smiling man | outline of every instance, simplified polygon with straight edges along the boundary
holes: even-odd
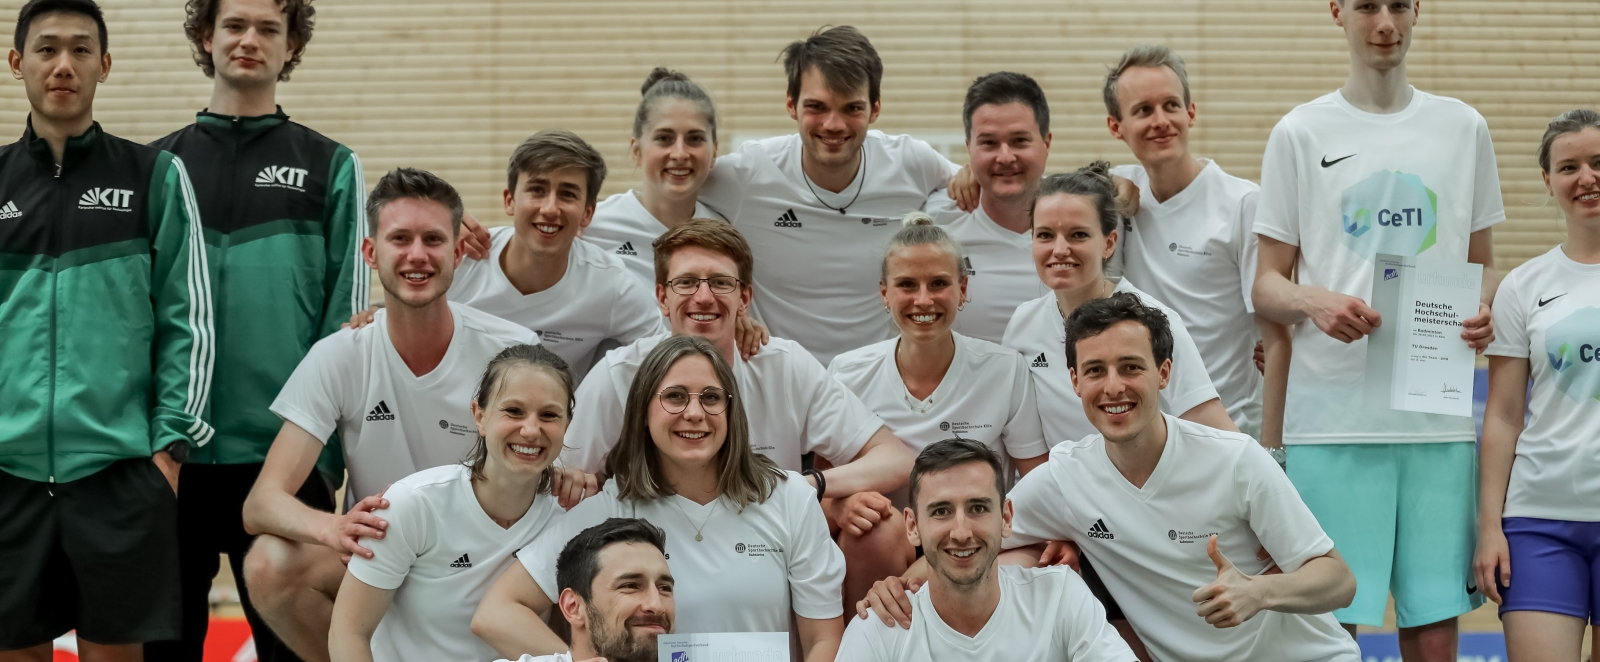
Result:
[[[206,240],[215,291],[217,344],[216,375],[210,386],[212,442],[192,453],[180,471],[179,556],[183,579],[184,636],[181,641],[151,644],[145,652],[152,659],[200,662],[209,618],[209,592],[219,568],[219,553],[227,553],[244,611],[251,624],[258,660],[294,660],[257,614],[244,583],[243,560],[251,541],[240,520],[242,505],[282,424],[268,407],[310,347],[368,304],[370,270],[360,257],[360,240],[366,233],[364,214],[365,183],[360,161],[351,150],[291,120],[275,102],[276,89],[298,65],[312,35],[314,11],[308,0],[202,0],[186,4],[185,32],[192,44],[196,63],[213,82],[212,100],[194,123],[151,144],[180,156],[194,173],[195,201],[209,225]],[[336,443],[325,450],[316,472],[301,486],[300,499],[318,508],[333,511],[333,490],[343,479],[342,458]]]
[[[958,168],[921,140],[868,130],[879,114],[883,64],[869,40],[852,26],[825,28],[785,48],[782,55],[788,80],[786,110],[798,127],[798,133],[745,143],[718,160],[698,199],[732,222],[748,240],[755,256],[754,311],[774,335],[794,339],[825,365],[837,354],[894,336],[895,328],[883,311],[877,286],[880,255],[874,252],[896,232],[905,211],[920,209],[931,192],[946,185]]]
[[[959,438],[932,443],[919,454],[910,474],[911,507],[905,509],[906,537],[924,550],[932,576],[912,601],[920,615],[907,631],[875,618],[853,619],[845,632],[837,659],[841,662],[910,662],[926,660],[1001,661],[1131,662],[1138,659],[1107,620],[1105,611],[1074,572],[1063,566],[1034,570],[996,564],[1004,538],[1011,534],[1012,506],[1001,493],[1005,477],[999,456],[980,442]]]
[[[498,352],[513,345],[539,343],[531,330],[445,299],[462,253],[457,236],[463,212],[459,195],[448,183],[425,171],[402,168],[387,173],[373,189],[366,206],[370,236],[362,241],[364,261],[378,272],[386,306],[368,326],[338,331],[316,343],[295,369],[270,409],[284,421],[258,478],[243,506],[243,527],[257,537],[245,560],[245,580],[263,620],[304,660],[327,660],[332,604],[346,570],[340,556],[373,554],[356,542],[359,537],[382,538],[387,524],[371,511],[387,506],[381,495],[390,483],[424,469],[460,462],[477,438],[470,407],[482,370]],[[344,516],[316,510],[295,498],[334,433],[342,443],[343,458],[350,475]]]

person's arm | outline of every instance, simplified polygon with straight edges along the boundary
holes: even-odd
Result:
[[[1250,576],[1241,572],[1217,548],[1217,536],[1213,533],[1208,544],[1208,554],[1216,566],[1218,574],[1216,581],[1195,591],[1191,599],[1198,604],[1197,614],[1213,626],[1219,628],[1235,627],[1251,619],[1262,610],[1301,614],[1321,614],[1348,606],[1353,599],[1356,587],[1355,577],[1336,550],[1307,561],[1295,571],[1279,574]]]
[[[1288,327],[1257,316],[1256,323],[1261,335],[1265,361],[1262,416],[1259,443],[1268,448],[1283,448],[1283,419],[1292,350],[1292,336]]]
[[[366,185],[360,159],[346,147],[340,146],[335,153],[332,170],[333,174],[324,208],[325,259],[323,310],[312,343],[338,330],[369,307],[371,270],[360,254],[362,239],[367,235],[366,202]]]
[[[1221,403],[1220,398],[1212,398],[1185,411],[1179,418],[1221,430],[1237,432],[1237,427]]]
[[[620,392],[612,373],[614,365],[608,355],[600,359],[578,386],[575,395],[574,414],[564,437],[563,448],[555,461],[562,466],[580,469],[584,472],[597,475],[603,473],[605,457],[619,438],[626,394]],[[629,350],[618,348],[618,352]]]
[[[472,633],[506,658],[515,659],[522,654],[549,655],[565,652],[571,648],[555,634],[544,621],[544,615],[550,613],[553,602],[519,560],[511,565],[490,588],[473,615],[470,626]]]
[[[1048,459],[1049,454],[1047,452],[1031,458],[1012,458],[1013,465],[1018,471],[1021,476],[1025,476],[1038,467],[1044,464]]]
[[[1471,233],[1469,237],[1468,262],[1481,265],[1483,269],[1480,296],[1480,307],[1477,315],[1464,321],[1461,337],[1471,347],[1480,354],[1494,339],[1495,332],[1491,310],[1500,281],[1500,276],[1494,265],[1492,228],[1485,228]]]
[[[332,612],[329,635],[329,651],[331,662],[372,662],[371,641],[373,633],[392,603],[395,589],[381,589],[368,585],[355,577],[347,571],[341,584]]]
[[[1382,322],[1379,314],[1359,298],[1333,292],[1321,287],[1294,283],[1292,276],[1299,253],[1298,247],[1262,234],[1258,236],[1259,251],[1256,278],[1253,289],[1252,299],[1258,315],[1270,321],[1289,326],[1309,319],[1322,332],[1342,342],[1349,343],[1363,338]]]
[[[215,432],[207,422],[214,353],[213,302],[204,236],[191,184],[180,158],[162,151],[150,186],[152,227],[150,281],[154,323],[154,346],[149,348],[152,361],[152,402],[148,418],[151,455],[173,483],[177,466],[164,450],[178,442],[197,448],[209,442]]]
[[[380,495],[367,496],[343,515],[323,512],[306,506],[295,495],[313,470],[324,446],[317,438],[297,425],[286,421],[270,448],[263,466],[244,503],[242,515],[244,529],[251,535],[269,534],[300,542],[327,546],[343,554],[356,554],[371,559],[372,552],[358,543],[360,538],[383,538],[388,524],[371,511],[388,507],[388,501]]]
[[[801,658],[806,662],[831,662],[835,659],[844,630],[843,617],[836,617],[829,619],[810,619],[795,615],[794,619],[801,648]]]
[[[1489,356],[1489,391],[1484,415],[1482,437],[1479,453],[1479,469],[1478,540],[1474,566],[1477,586],[1482,594],[1498,604],[1503,601],[1498,589],[1499,584],[1510,586],[1512,573],[1508,543],[1502,527],[1504,508],[1517,442],[1524,428],[1527,386],[1531,362],[1526,358],[1507,356]]]
[[[911,467],[915,459],[908,446],[885,427],[880,427],[850,462],[826,470],[826,496],[830,498],[842,498],[862,492],[889,493],[907,484]],[[816,480],[808,475],[807,480],[815,488]]]

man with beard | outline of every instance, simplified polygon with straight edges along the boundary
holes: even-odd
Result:
[[[654,662],[657,658],[657,635],[672,633],[675,610],[673,596],[674,581],[665,559],[665,532],[642,519],[611,518],[580,533],[567,543],[557,559],[557,581],[560,591],[558,607],[571,628],[571,651],[548,656],[523,655],[517,662],[567,662],[603,659],[607,662]]]
[[[873,618],[853,619],[842,640],[838,661],[955,660],[1009,660],[1130,661],[1138,659],[1107,620],[1104,609],[1070,567],[1056,566],[1035,571],[997,564],[1002,539],[1011,536],[1012,506],[1002,495],[1004,475],[998,455],[978,441],[957,438],[930,444],[917,458],[910,476],[911,507],[905,513],[906,533],[913,545],[922,545],[931,574],[930,581],[912,599],[920,615],[907,631]]]

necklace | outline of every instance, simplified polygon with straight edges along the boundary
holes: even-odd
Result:
[[[696,528],[695,541],[700,542],[704,540],[701,532],[720,505],[720,499],[713,503],[713,507],[702,521]],[[675,501],[671,501],[674,505],[691,525],[695,526],[694,522],[680,504]]]
[[[802,166],[802,177],[811,192],[820,204],[825,207],[839,212],[843,216],[847,209],[854,204],[859,197],[864,186],[866,175],[866,153],[863,145],[860,149],[861,162],[860,169],[860,180],[858,184],[856,193],[848,203],[842,207],[837,208],[833,207],[822,200],[820,196],[812,185],[809,176],[806,175]]]

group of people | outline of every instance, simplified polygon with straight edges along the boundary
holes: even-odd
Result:
[[[19,12],[10,64],[32,107],[23,138],[0,154],[0,506],[0,661],[50,660],[50,640],[75,629],[83,661],[201,660],[211,584],[227,554],[260,660],[654,660],[665,633],[788,632],[794,660],[1359,661],[1355,626],[1380,626],[1391,594],[1407,662],[1454,660],[1457,616],[1495,599],[1513,661],[1577,660],[1587,625],[1600,622],[1600,191],[1600,114],[1579,109],[1551,121],[1536,158],[1566,225],[1566,241],[1499,279],[1491,228],[1505,218],[1488,125],[1469,105],[1410,87],[1404,61],[1420,11],[1418,0],[1330,0],[1331,16],[1349,40],[1351,76],[1343,87],[1294,109],[1271,131],[1259,186],[1189,152],[1196,112],[1183,59],[1162,45],[1130,48],[1103,81],[1108,128],[1137,161],[1045,174],[1052,137],[1045,93],[1024,73],[991,72],[970,85],[961,111],[970,163],[959,167],[918,139],[875,132],[883,65],[868,39],[852,27],[823,28],[781,52],[795,134],[748,142],[719,157],[713,97],[683,73],[656,68],[644,81],[629,148],[642,188],[599,199],[608,166],[591,144],[567,130],[540,130],[510,153],[501,228],[472,219],[452,185],[423,169],[395,168],[369,188],[353,151],[289,119],[274,96],[304,55],[315,21],[310,0],[189,0],[184,31],[214,94],[195,122],[146,147],[107,134],[92,118],[94,91],[112,69],[105,22],[94,0],[29,0]],[[1378,409],[1364,404],[1366,336],[1384,322],[1368,302],[1376,253],[1484,265],[1481,307],[1454,339],[1490,356],[1489,400],[1479,447],[1470,419]],[[384,302],[367,308],[374,270]]]

